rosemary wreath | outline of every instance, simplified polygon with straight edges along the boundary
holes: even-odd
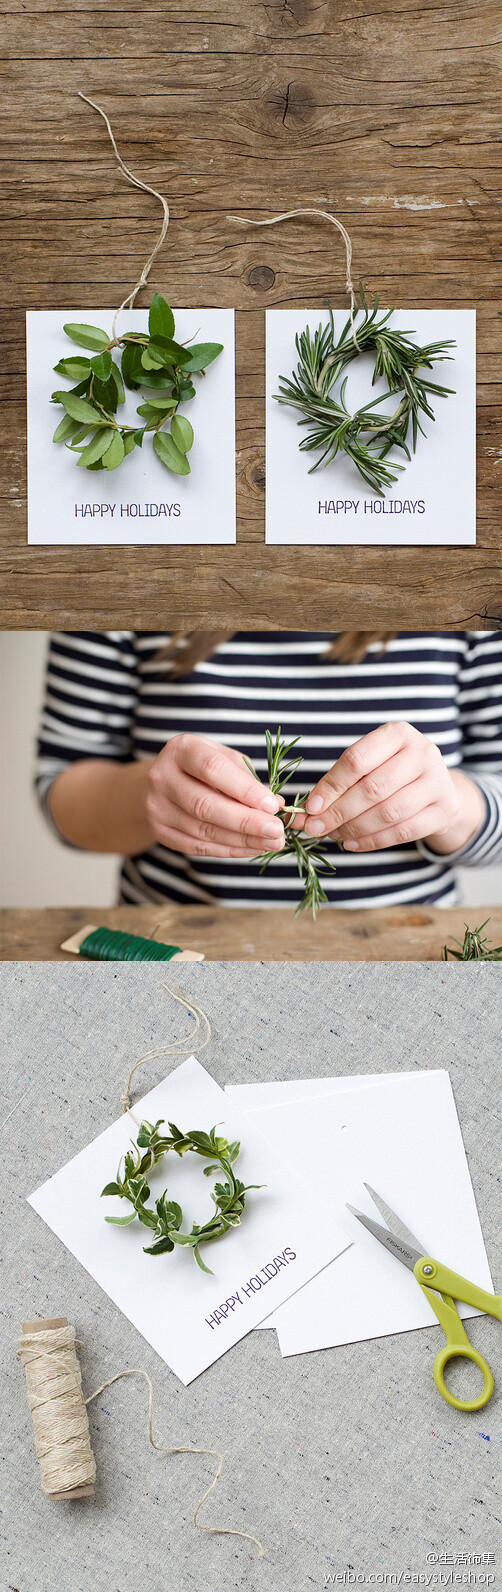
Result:
[[[135,1145],[121,1159],[115,1181],[107,1184],[102,1191],[102,1196],[117,1196],[130,1202],[133,1207],[132,1213],[122,1217],[105,1216],[106,1222],[123,1227],[130,1225],[136,1218],[153,1232],[153,1243],[143,1248],[146,1254],[156,1256],[173,1251],[175,1246],[191,1247],[196,1262],[202,1271],[213,1275],[202,1259],[199,1246],[223,1236],[229,1228],[239,1226],[245,1205],[245,1194],[261,1185],[244,1185],[234,1174],[232,1167],[240,1152],[240,1142],[229,1143],[223,1136],[217,1136],[215,1126],[209,1132],[191,1131],[184,1135],[172,1122],[168,1122],[169,1136],[160,1132],[165,1120],[160,1118],[154,1125],[144,1120],[140,1126]],[[190,1232],[181,1232],[183,1214],[181,1206],[167,1197],[167,1187],[155,1203],[155,1210],[147,1205],[150,1194],[147,1176],[171,1149],[181,1158],[188,1151],[211,1161],[203,1170],[207,1177],[221,1168],[227,1177],[225,1182],[217,1182],[210,1193],[217,1211],[203,1226],[193,1223]]]
[[[303,884],[303,896],[295,912],[295,916],[306,909],[310,910],[314,921],[321,905],[328,902],[328,897],[320,882],[319,873],[336,871],[334,866],[325,855],[317,841],[293,829],[294,818],[304,808],[309,792],[295,795],[293,804],[282,809],[277,815],[283,822],[286,838],[284,847],[279,854],[275,851],[264,852],[259,859],[261,874],[265,871],[269,864],[285,854],[293,854],[296,860],[299,877]],[[266,729],[268,783],[273,794],[278,794],[295,774],[303,761],[301,755],[288,763],[287,758],[300,740],[300,735],[287,744],[281,738],[281,727],[279,726],[274,739],[270,731]],[[256,779],[260,777],[248,760],[244,758],[247,766]]]
[[[426,436],[419,416],[435,421],[431,399],[450,395],[454,391],[431,380],[426,375],[435,362],[453,358],[446,350],[456,346],[453,340],[418,346],[412,339],[413,334],[398,330],[389,325],[395,306],[378,317],[379,297],[375,295],[373,308],[370,312],[362,283],[358,292],[365,315],[356,328],[349,316],[338,339],[335,335],[333,311],[329,304],[329,321],[312,335],[308,327],[294,338],[299,360],[292,378],[279,377],[280,389],[274,399],[300,412],[299,426],[308,426],[308,432],[299,445],[304,452],[320,451],[320,455],[308,473],[329,465],[341,452],[348,456],[369,486],[381,497],[406,466],[393,461],[392,468],[383,462],[392,448],[397,447],[411,460],[409,440],[415,453],[419,432]],[[388,393],[350,414],[345,401],[347,377],[342,373],[360,354],[369,350],[374,351],[375,359],[372,386],[380,376],[387,382]],[[392,414],[382,414],[381,407],[389,395],[402,394]]]
[[[77,456],[77,466],[93,471],[117,469],[134,447],[141,447],[145,433],[152,432],[154,450],[164,466],[176,475],[190,475],[188,455],[194,440],[193,427],[187,418],[178,414],[178,407],[195,397],[194,375],[203,376],[208,365],[222,353],[223,345],[216,343],[182,345],[174,340],[175,322],[173,311],[160,294],[154,294],[149,310],[148,333],[135,331],[111,337],[104,331],[91,325],[66,323],[63,330],[71,340],[91,353],[61,359],[54,368],[56,373],[76,382],[68,391],[58,389],[52,393],[52,402],[63,406],[65,413],[53,436],[53,443],[63,442]],[[136,409],[144,424],[135,425],[120,424],[116,417],[118,407],[125,402],[125,387],[133,391],[146,390],[145,402]],[[120,367],[113,357],[114,351],[122,349]]]

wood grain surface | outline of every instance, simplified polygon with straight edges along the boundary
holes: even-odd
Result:
[[[209,960],[281,960],[404,961],[440,959],[443,945],[455,938],[463,940],[466,911],[471,929],[489,917],[488,933],[493,943],[502,943],[502,906],[441,909],[415,906],[360,910],[331,909],[320,914],[315,924],[304,914],[296,919],[290,909],[253,910],[204,907],[148,907],[33,909],[13,909],[2,912],[0,951],[1,960],[62,960],[73,963],[77,959],[59,949],[63,941],[86,925],[113,927],[170,944],[203,952]]]
[[[502,440],[501,436],[500,11],[499,0],[415,4],[416,0],[220,0],[203,9],[180,0],[146,9],[135,0],[5,1],[3,36],[3,263],[0,620],[4,627],[282,627],[496,627],[502,623],[501,538]],[[299,220],[263,233],[235,228],[226,218],[236,211],[257,219],[298,204],[335,209],[354,239],[354,277],[403,307],[476,307],[478,314],[478,544],[464,549],[265,547],[264,537],[264,307],[322,305],[327,294],[343,306],[344,254],[329,226]],[[109,113],[123,158],[150,184],[165,191],[171,204],[171,230],[150,282],[178,305],[237,307],[237,407],[238,543],[221,548],[27,548],[25,507],[24,309],[110,306],[119,302],[135,281],[158,229],[154,199],[128,188],[116,166],[103,123],[77,97],[78,88],[100,101]]]

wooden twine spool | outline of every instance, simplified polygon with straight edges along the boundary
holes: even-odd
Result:
[[[24,1322],[18,1353],[25,1369],[28,1397],[33,1421],[36,1451],[40,1466],[42,1489],[53,1501],[76,1500],[93,1495],[96,1465],[91,1445],[88,1418],[82,1391],[81,1373],[75,1346],[75,1332],[65,1317]]]

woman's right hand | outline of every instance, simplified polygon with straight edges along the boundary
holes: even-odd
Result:
[[[274,817],[284,805],[284,798],[273,794],[251,774],[241,754],[233,749],[195,734],[183,733],[171,738],[149,768],[146,812],[153,839],[171,850],[193,856],[251,858],[269,850],[281,850],[284,845],[284,827],[279,817]]]

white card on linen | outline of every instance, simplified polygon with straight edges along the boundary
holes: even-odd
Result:
[[[185,1247],[159,1257],[144,1255],[143,1245],[152,1241],[147,1229],[137,1222],[123,1229],[106,1224],[104,1215],[125,1213],[117,1198],[100,1199],[102,1186],[114,1179],[120,1157],[128,1147],[134,1126],[124,1114],[30,1197],[31,1205],[186,1385],[240,1339],[266,1315],[350,1244],[352,1238],[335,1224],[329,1203],[317,1213],[314,1226],[295,1163],[284,1159],[251,1116],[240,1112],[192,1055],[135,1106],[135,1117],[155,1121],[160,1117],[181,1127],[208,1130],[220,1120],[228,1140],[241,1139],[242,1148],[236,1168],[241,1181],[266,1185],[248,1196],[242,1224],[203,1250],[203,1258],[215,1275],[202,1273]],[[172,1153],[150,1176],[152,1200],[169,1184],[170,1195],[183,1206],[185,1232],[193,1220],[207,1221],[213,1210],[202,1159],[189,1153],[182,1161]]]
[[[296,1079],[280,1081],[270,1080],[263,1083],[226,1085],[225,1092],[244,1110],[257,1111],[269,1105],[314,1096],[345,1092],[352,1089],[371,1088],[380,1082],[385,1082],[389,1079],[405,1078],[414,1074],[400,1073],[381,1073],[383,1074],[353,1075],[302,1080]],[[257,1324],[259,1329],[276,1328],[275,1316]]]
[[[387,461],[406,464],[395,483],[381,499],[363,480],[351,461],[342,453],[329,466],[307,473],[320,454],[300,452],[299,443],[308,429],[297,425],[298,412],[275,401],[281,376],[290,379],[297,364],[295,336],[309,325],[311,332],[328,320],[327,310],[271,310],[266,311],[267,363],[266,539],[268,543],[322,545],[340,544],[467,545],[476,541],[476,480],[475,434],[476,416],[475,310],[396,310],[392,322],[398,329],[414,333],[419,344],[454,339],[453,359],[433,365],[429,379],[456,390],[448,398],[432,397],[435,422],[422,418],[426,437],[419,436],[416,451],[409,462],[401,451],[392,449]],[[381,379],[371,388],[374,358],[370,352],[355,360],[347,369],[346,404],[351,411],[386,393]],[[340,333],[347,317],[346,309],[334,311],[336,335]],[[382,404],[383,413],[392,413],[392,408]]]
[[[305,1143],[315,1145],[316,1181],[336,1218],[354,1241],[351,1248],[269,1318],[268,1324],[276,1327],[283,1356],[431,1325],[436,1320],[412,1273],[402,1265],[346,1210],[346,1201],[380,1221],[363,1183],[370,1183],[424,1245],[424,1250],[487,1290],[493,1287],[449,1076],[445,1070],[379,1080],[374,1088],[356,1088],[267,1105],[249,1113],[268,1134],[281,1133],[292,1155],[303,1155]],[[477,1314],[473,1310],[460,1306],[462,1316]]]
[[[258,1110],[270,1105],[311,1096],[317,1096],[374,1086],[380,1082],[387,1082],[389,1078],[398,1079],[416,1075],[413,1073],[380,1073],[382,1074],[354,1075],[308,1079],[273,1080],[248,1084],[226,1085],[224,1092],[244,1110]]]
[[[40,544],[110,545],[137,544],[204,545],[236,542],[234,313],[233,309],[175,309],[176,339],[221,342],[224,349],[203,377],[195,376],[196,397],[179,409],[193,424],[195,439],[190,455],[191,474],[184,477],[171,474],[154,453],[151,434],[146,435],[141,449],[135,447],[116,471],[89,471],[78,468],[76,458],[63,444],[52,444],[52,436],[65,411],[50,402],[51,392],[74,385],[52,370],[61,358],[75,357],[80,350],[62,331],[66,322],[93,324],[111,333],[113,310],[27,311],[28,487],[28,542]],[[117,414],[128,424],[142,423],[136,412],[146,395],[126,390],[126,401]],[[125,312],[119,327],[128,330],[147,330],[148,310]]]

